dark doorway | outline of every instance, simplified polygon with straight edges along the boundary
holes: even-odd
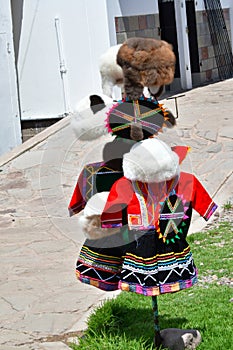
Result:
[[[161,39],[165,40],[173,45],[173,47],[176,57],[177,61],[176,65],[175,78],[180,78],[179,56],[177,39],[177,35],[175,15],[174,0],[158,0],[159,8],[160,27],[161,35]],[[194,0],[186,0],[186,12],[187,20],[188,34],[190,57],[191,73],[200,73],[198,46],[196,21],[195,10],[195,5]]]
[[[198,50],[197,33],[196,19],[195,12],[195,7],[194,0],[186,0],[186,12],[187,20],[188,34],[189,46],[190,56],[191,72],[194,73],[200,73],[199,56]]]
[[[175,78],[179,78],[180,76],[179,57],[178,48],[177,35],[176,24],[175,15],[174,0],[159,0],[158,2],[159,8],[160,30],[161,39],[164,40],[173,45],[173,49],[176,57],[176,63]]]

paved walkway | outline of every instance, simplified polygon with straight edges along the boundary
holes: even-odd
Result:
[[[1,259],[0,290],[0,350],[21,349],[61,350],[69,348],[58,338],[47,338],[54,335],[61,335],[84,329],[86,318],[91,310],[102,300],[111,295],[77,282],[74,273],[75,261],[84,238],[77,226],[77,217],[68,218],[67,206],[79,172],[85,163],[101,159],[102,146],[111,136],[104,137],[100,140],[89,143],[77,142],[69,124],[68,117],[33,138],[10,153],[0,158],[0,251]],[[220,206],[233,198],[233,121],[233,79],[195,89],[185,93],[185,97],[179,98],[179,116],[176,129],[163,134],[161,138],[180,144],[188,144],[193,148],[182,168],[194,172],[206,186]],[[206,223],[194,216],[191,231],[196,231]],[[164,100],[165,105],[175,111],[173,100]]]

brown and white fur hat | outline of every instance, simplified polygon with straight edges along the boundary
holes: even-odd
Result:
[[[175,65],[176,59],[171,45],[165,41],[153,39],[154,38],[144,38],[134,37],[126,40],[120,48],[117,54],[117,63],[122,67],[124,78],[124,90],[127,97],[132,100],[137,100],[142,95],[145,85],[153,95],[153,91],[155,91],[155,97],[159,96],[164,86],[171,83],[174,79]]]

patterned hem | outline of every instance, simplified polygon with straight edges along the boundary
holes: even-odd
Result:
[[[79,271],[76,271],[76,276],[77,278],[80,282],[94,286],[102,290],[107,291],[114,291],[118,289],[118,281],[117,283],[113,283],[101,281],[97,279],[91,278],[87,276],[82,275]]]
[[[177,292],[181,290],[186,289],[191,287],[195,284],[197,283],[197,276],[195,276],[188,280],[175,282],[173,283],[165,284],[158,286],[151,287],[143,286],[137,284],[120,281],[119,284],[119,288],[123,291],[133,292],[147,296],[157,296],[161,294]]]
[[[120,289],[123,291],[132,292],[139,294],[147,296],[157,296],[161,294],[178,292],[178,291],[189,288],[196,284],[198,280],[196,275],[189,280],[175,282],[152,287],[142,286],[138,284],[131,283],[120,281],[117,283],[113,283],[102,281],[82,275],[79,271],[76,271],[76,275],[78,280],[83,283],[91,285],[105,291],[114,291]]]

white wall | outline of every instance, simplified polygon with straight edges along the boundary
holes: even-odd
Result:
[[[15,63],[13,42],[12,33],[11,11],[10,6],[10,0],[0,0],[0,121],[1,125],[0,130],[0,155],[10,150],[21,143],[21,135],[20,118],[18,105],[18,101],[16,79]]]
[[[158,13],[158,1],[154,0],[143,1],[139,0],[48,0],[44,1],[32,0],[24,0],[24,6],[22,28],[20,44],[18,65],[20,89],[20,95],[22,110],[22,119],[56,117],[74,109],[78,100],[92,92],[101,92],[101,85],[98,67],[98,57],[111,45],[116,45],[115,17],[139,15],[154,13]],[[63,74],[64,80],[61,79],[55,24],[55,17],[59,17],[65,64],[68,73]],[[196,0],[196,10],[203,9],[203,0]],[[223,7],[232,7],[231,0],[222,0]],[[66,101],[64,101],[63,82],[65,83]]]
[[[98,58],[110,45],[109,40],[106,3],[106,0],[48,0],[44,1],[32,0],[24,0],[23,18],[19,52],[18,69],[19,73],[20,95],[22,114],[22,119],[35,119],[48,117],[56,117],[67,112],[64,101],[62,79],[61,79],[55,23],[55,18],[59,18],[65,65],[67,69],[67,73],[63,75],[66,85],[66,90],[67,103],[71,112],[79,100],[83,97],[92,92],[101,92],[101,88],[100,77],[98,69]]]

